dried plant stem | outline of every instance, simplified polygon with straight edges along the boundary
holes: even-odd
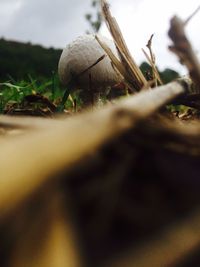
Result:
[[[152,68],[154,78],[153,76],[154,81],[155,79],[156,86],[158,85],[157,82],[158,81],[161,86],[163,83],[161,79],[157,69],[156,67],[155,56],[152,49],[152,40],[154,35],[152,34],[147,44],[148,45],[146,45],[149,50],[150,56],[148,55],[144,49],[142,49],[142,50],[146,57]]]
[[[185,20],[184,25],[185,26],[189,23],[192,18],[199,12],[200,8],[200,6],[198,6],[198,8]]]
[[[153,72],[153,80],[155,80],[156,86],[158,85],[157,82],[158,80],[161,85],[163,84],[163,83],[161,79],[159,74],[155,65],[152,61],[152,60],[144,49],[142,49],[143,52],[152,68]]]
[[[9,267],[19,267],[23,266],[36,267],[34,266],[43,267],[64,267],[68,266],[73,267],[80,267],[78,251],[78,247],[75,243],[74,233],[70,221],[70,216],[65,220],[66,216],[66,212],[63,201],[63,197],[58,188],[54,188],[51,193],[48,189],[39,197],[43,200],[37,210],[37,217],[34,216],[30,218],[30,213],[25,210],[21,210],[19,211],[25,214],[19,214],[20,221],[15,222],[14,227],[16,227],[17,223],[23,225],[23,230],[19,237],[15,241],[14,247],[10,261]]]
[[[125,79],[125,82],[127,82],[128,86],[132,87],[131,83],[129,82],[130,80],[129,74],[127,73],[126,69],[121,62],[114,54],[113,52],[107,44],[105,44],[98,35],[96,35],[96,39],[104,50],[111,60],[112,63],[114,67],[121,77],[121,80]]]
[[[200,89],[200,65],[197,57],[193,49],[191,44],[186,35],[185,32],[184,28],[185,24],[179,17],[175,16],[171,19],[171,23],[169,32],[169,36],[173,42],[173,45],[169,47],[171,51],[175,53],[179,58],[181,63],[182,63],[186,66],[195,85],[197,90],[199,91]]]
[[[192,214],[189,218],[182,221],[163,231],[164,232],[155,238],[157,239],[148,242],[139,249],[135,250],[123,259],[118,259],[113,263],[106,265],[112,267],[121,267],[119,266],[128,267],[143,267],[150,266],[159,267],[163,266],[168,267],[176,266],[178,262],[188,256],[188,254],[198,248],[199,248],[200,238],[200,232],[199,228],[200,222],[200,214],[199,209],[196,214]],[[152,263],[154,265],[148,265]]]
[[[133,89],[137,91],[141,90],[144,86],[146,86],[147,82],[141,71],[135,62],[129,51],[122,34],[118,24],[116,20],[111,14],[109,7],[106,1],[107,0],[101,0],[102,10],[108,28],[115,42],[121,61],[121,63],[124,67],[127,73],[126,78],[128,83],[132,84]]]
[[[144,91],[134,96],[125,99],[118,102],[117,106],[107,106],[99,110],[79,115],[53,123],[49,120],[45,125],[45,127],[41,127],[41,119],[39,119],[39,127],[37,128],[37,123],[35,119],[33,121],[37,129],[34,131],[29,131],[25,134],[11,138],[1,140],[0,161],[0,177],[1,181],[0,194],[0,207],[1,211],[0,220],[4,218],[5,215],[10,213],[14,208],[44,184],[55,176],[55,174],[64,170],[69,170],[90,154],[101,146],[134,126],[136,122],[149,116],[158,109],[178,96],[185,93],[190,85],[186,82],[181,82],[178,81],[164,86],[158,87],[153,90]],[[23,127],[24,125],[23,120],[21,118]],[[19,127],[20,122],[16,123]]]

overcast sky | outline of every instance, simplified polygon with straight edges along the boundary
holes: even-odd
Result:
[[[91,0],[0,0],[0,37],[22,41],[29,41],[49,47],[50,46],[61,48],[78,36],[85,33],[89,29],[89,25],[85,19],[85,14],[91,11]],[[112,13],[116,18],[121,28],[128,45],[138,64],[145,59],[141,49],[144,48],[151,34],[154,33],[153,47],[155,52],[158,64],[160,68],[171,67],[183,73],[184,71],[177,62],[176,57],[172,55],[166,48],[171,43],[167,36],[167,31],[169,27],[169,20],[175,13],[183,18],[187,18],[200,4],[200,0],[192,0],[188,1],[180,0],[170,0],[166,1],[156,0],[110,0]],[[200,12],[193,19],[187,27],[188,34],[193,43],[198,54],[200,46],[199,27],[200,29]],[[108,35],[105,25],[101,30],[101,34]]]

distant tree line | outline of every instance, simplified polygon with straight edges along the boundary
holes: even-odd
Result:
[[[33,45],[30,43],[24,43],[12,41],[7,41],[3,39],[0,39],[0,80],[2,81],[9,80],[11,77],[16,80],[26,79],[30,76],[39,79],[48,78],[52,77],[52,72],[57,72],[57,67],[58,63],[62,50],[51,48],[47,49],[39,45]]]
[[[47,49],[39,45],[33,45],[30,43],[23,43],[11,41],[7,41],[3,39],[0,39],[0,82],[8,80],[11,78],[15,80],[27,79],[29,75],[30,76],[35,79],[39,80],[51,78],[53,72],[57,73],[57,69],[58,63],[62,50],[58,49],[51,48]],[[178,77],[178,73],[170,69],[166,69],[160,73],[161,78],[165,84],[166,83]],[[151,76],[151,68],[148,64],[144,62],[140,66],[142,70],[146,77],[150,74]]]

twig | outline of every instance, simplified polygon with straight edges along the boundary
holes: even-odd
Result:
[[[98,59],[91,65],[76,76],[76,78],[78,78],[83,75],[89,70],[91,69],[104,59],[106,56],[105,54],[103,55]]]
[[[191,19],[199,12],[200,8],[200,5],[189,17],[185,20],[184,25],[185,27]]]
[[[150,58],[144,49],[142,49],[150,64],[152,68],[154,77],[156,84],[157,87],[157,81],[162,85],[163,83],[161,79],[157,69],[156,66],[155,56],[152,49],[152,40],[154,35],[153,33],[148,41],[147,45],[146,45],[149,50],[150,54]]]
[[[152,61],[151,59],[145,50],[142,48],[142,50],[148,61],[152,68],[154,77],[153,76],[153,80],[157,81],[156,82],[156,86],[157,86],[157,82],[158,80],[161,86],[163,83],[161,79],[157,69],[155,65]]]

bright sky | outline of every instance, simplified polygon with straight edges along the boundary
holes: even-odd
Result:
[[[30,41],[34,43],[39,43],[45,46],[52,46],[61,48],[78,36],[85,33],[90,28],[83,16],[91,10],[91,0],[0,0],[0,16],[1,20],[0,27],[0,37],[22,41]],[[166,67],[170,67],[184,73],[184,70],[177,61],[176,57],[169,52],[167,47],[170,43],[167,33],[169,26],[169,20],[175,13],[185,20],[200,4],[200,0],[191,0],[187,1],[179,0],[169,0],[165,1],[157,0],[110,0],[112,14],[117,19],[129,48],[137,62],[141,63],[145,58],[140,48],[144,48],[147,42],[152,33],[154,33],[153,46],[154,52],[156,56],[158,66],[162,69]],[[194,46],[195,50],[199,53],[200,45],[199,29],[200,25],[200,13],[198,13],[191,21],[187,27],[187,32]],[[101,34],[109,35],[104,24],[101,30]]]
[[[171,67],[176,69],[182,73],[186,70],[177,62],[177,58],[169,52],[167,48],[170,43],[167,33],[169,28],[169,22],[171,17],[176,14],[183,19],[185,19],[197,9],[200,4],[200,0],[192,0],[188,1],[178,0],[170,0],[166,1],[156,0],[131,0],[133,1],[126,0],[120,1],[112,0],[112,12],[119,24],[131,52],[136,60],[140,62],[144,59],[144,55],[140,48],[145,48],[145,47],[152,33],[154,33],[153,45],[153,49],[156,56],[157,63],[160,68]],[[200,51],[200,39],[199,35],[200,21],[200,11],[190,22],[187,27],[186,31],[195,49],[199,53]],[[107,31],[105,27],[102,28],[102,33],[108,35]]]

